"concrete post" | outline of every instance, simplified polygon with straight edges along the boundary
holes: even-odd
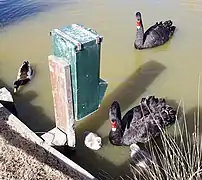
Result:
[[[70,147],[75,147],[76,140],[75,135],[75,121],[73,109],[72,94],[71,82],[70,65],[68,64],[68,60],[51,55],[51,56],[48,57],[49,63],[50,76],[52,89],[53,98],[54,106],[55,118],[56,128],[53,129],[47,133],[43,135],[42,136],[43,139],[53,145],[61,146],[66,144]]]
[[[67,58],[71,68],[71,74],[72,88],[73,100],[74,116],[76,121],[80,121],[84,119],[88,116],[97,111],[104,97],[108,84],[107,82],[100,78],[100,62],[101,48],[101,44],[103,37],[91,29],[78,24],[71,24],[73,25],[66,26],[59,29],[54,29],[51,31],[52,45],[52,51],[54,56]]]
[[[42,138],[54,145],[63,145],[67,142],[68,146],[75,147],[76,140],[74,123],[85,118],[91,114],[97,111],[104,96],[108,85],[107,82],[100,78],[100,62],[101,44],[103,37],[98,34],[93,30],[78,24],[74,24],[58,29],[51,30],[52,46],[53,56],[49,56],[49,64],[54,106],[56,126],[54,129],[42,136]]]

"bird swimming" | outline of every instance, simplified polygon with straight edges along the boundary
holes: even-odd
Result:
[[[17,80],[13,83],[14,85],[14,92],[15,94],[18,90],[19,92],[20,87],[24,86],[26,84],[30,81],[31,81],[33,74],[33,70],[28,60],[27,62],[25,59],[20,67],[17,75]]]
[[[175,31],[176,27],[177,26],[173,26],[173,22],[170,20],[168,20],[164,22],[158,22],[149,28],[148,28],[146,32],[144,32],[144,28],[142,18],[142,16],[140,12],[137,12],[136,15],[136,29],[137,27],[136,35],[136,39],[134,43],[134,47],[137,49],[141,50],[142,49],[146,49],[156,47],[165,44],[173,35]]]
[[[123,146],[121,145],[129,146],[138,142],[142,143],[146,143],[148,141],[152,138],[159,136],[164,128],[172,124],[176,121],[176,112],[171,106],[167,104],[165,98],[157,98],[154,96],[150,96],[141,99],[140,103],[136,106],[132,108],[124,115],[121,120],[121,110],[120,105],[116,100],[112,103],[109,109],[109,118],[111,125],[111,129],[109,133],[109,140],[111,144],[118,146]]]

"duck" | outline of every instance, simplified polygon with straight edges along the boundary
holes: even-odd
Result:
[[[85,139],[84,138],[84,143],[86,146],[87,147],[90,149],[95,150],[99,150],[102,146],[102,141],[101,137],[100,137],[95,133],[89,131],[85,131],[84,133]]]
[[[31,80],[33,76],[33,68],[32,68],[30,63],[28,62],[30,61],[24,60],[18,71],[17,78],[14,82],[13,85],[14,83],[14,92],[15,94],[18,90],[19,92],[20,87],[24,86],[25,85],[30,81],[31,81]]]
[[[140,12],[136,12],[136,29],[137,27],[136,36],[136,41],[135,39],[134,45],[135,49],[140,49],[138,50],[152,48],[165,44],[173,35],[175,31],[176,27],[177,26],[174,26],[172,21],[170,20],[168,20],[164,22],[158,22],[149,28],[148,28],[146,32],[144,32],[143,22],[142,20],[142,16]]]
[[[156,160],[153,160],[151,156],[150,157],[149,153],[141,149],[140,148],[137,144],[131,144],[130,147],[130,156],[132,160],[132,163],[131,164],[144,169],[147,169],[153,165],[156,164]]]
[[[158,98],[154,96],[150,96],[141,99],[140,103],[136,106],[132,108],[124,115],[121,120],[121,110],[120,105],[118,101],[113,101],[109,109],[109,118],[111,125],[111,129],[109,133],[109,140],[112,145],[121,146],[129,146],[132,144],[140,143],[144,143],[148,142],[152,138],[154,138],[160,135],[165,127],[172,125],[176,120],[176,110],[166,103],[166,100],[162,98]]]

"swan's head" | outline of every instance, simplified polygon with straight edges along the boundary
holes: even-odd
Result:
[[[116,101],[114,101],[111,105],[109,109],[109,118],[111,125],[111,130],[109,134],[109,140],[111,144],[116,145],[122,145],[122,139],[123,131],[121,125],[121,111],[119,103]]]
[[[143,18],[142,17],[140,12],[136,12],[136,17],[137,21],[139,21]]]
[[[137,29],[141,29],[139,28],[143,27],[142,22],[142,17],[140,12],[137,12],[136,15],[136,23]]]
[[[85,138],[84,142],[87,147],[93,150],[99,150],[102,146],[102,141],[101,136],[100,138],[97,134],[90,132],[87,131],[83,134],[85,134]]]
[[[111,129],[112,131],[116,131],[117,128],[121,128],[121,111],[119,103],[116,101],[114,101],[111,105],[109,109],[109,119],[111,123]]]
[[[132,165],[133,163],[138,167],[146,169],[149,168],[149,167],[153,162],[149,154],[143,150],[141,150],[139,146],[137,144],[134,144],[130,145],[131,154],[131,157],[133,161]]]
[[[27,64],[28,66],[29,62],[28,60],[24,60],[23,63],[23,64]]]
[[[134,144],[130,145],[130,147],[131,155],[133,152],[133,154],[137,153],[140,149],[140,148],[137,144]]]

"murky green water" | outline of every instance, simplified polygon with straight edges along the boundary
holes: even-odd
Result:
[[[198,96],[198,82],[199,76],[202,70],[202,59],[201,54],[202,40],[202,21],[200,18],[202,14],[202,1],[196,0],[190,1],[186,0],[170,1],[149,0],[135,1],[130,0],[126,1],[89,0],[79,1],[47,1],[0,1],[0,12],[5,14],[0,14],[0,23],[4,28],[0,30],[0,74],[1,84],[10,88],[16,77],[18,69],[23,59],[27,59],[36,66],[36,75],[32,82],[19,95],[15,96],[18,111],[21,118],[30,128],[36,132],[46,131],[52,128],[54,124],[54,117],[53,106],[47,58],[51,53],[51,39],[49,35],[50,30],[74,23],[81,23],[96,30],[100,34],[104,36],[104,40],[102,44],[101,77],[109,82],[109,86],[105,97],[99,111],[83,121],[77,124],[78,146],[77,155],[73,159],[82,166],[97,176],[101,169],[111,174],[114,178],[127,173],[129,152],[127,147],[115,147],[109,144],[108,139],[108,133],[110,129],[110,125],[108,121],[108,108],[112,101],[116,100],[120,101],[121,107],[123,113],[137,103],[141,97],[149,94],[153,94],[167,98],[178,103],[181,99],[185,105],[185,109],[189,117],[193,117],[193,113],[196,109]],[[177,27],[177,30],[172,40],[165,45],[154,49],[138,51],[133,48],[133,43],[136,31],[135,26],[135,19],[134,15],[137,10],[142,12],[144,24],[145,28],[160,20],[172,19]],[[99,133],[103,138],[104,145],[102,149],[96,152],[90,150],[85,147],[83,143],[83,130],[88,130]],[[193,123],[192,118],[188,118],[190,127]]]

